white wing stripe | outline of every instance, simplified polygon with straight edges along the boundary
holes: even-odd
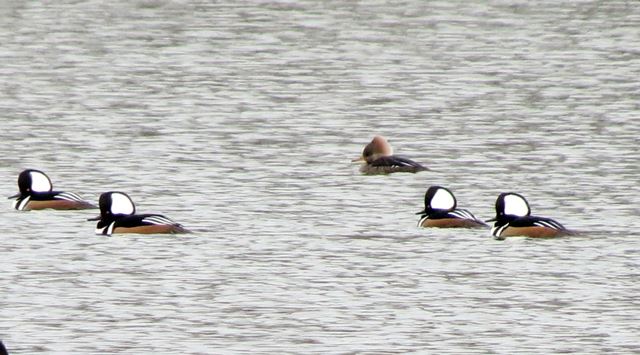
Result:
[[[74,193],[66,192],[62,192],[54,196],[57,198],[70,201],[84,201],[80,196]]]
[[[562,229],[556,222],[552,221],[537,221],[533,223],[535,224],[534,225],[542,227],[545,227],[558,230],[558,229]]]
[[[542,221],[537,221],[533,223],[536,226],[550,228],[552,228],[549,224]]]
[[[150,216],[145,218],[141,221],[157,225],[175,224],[175,222],[163,216]]]
[[[466,210],[462,209],[459,209],[455,210],[450,212],[450,213],[461,218],[475,220],[477,220],[475,216],[470,212]]]

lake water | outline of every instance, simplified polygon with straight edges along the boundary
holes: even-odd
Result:
[[[173,1],[102,1],[0,2],[0,195],[17,193],[16,177],[24,167],[47,171],[56,189],[76,192],[93,201],[107,189],[130,193],[140,212],[163,213],[196,232],[178,236],[123,235],[110,237],[93,235],[95,211],[13,211],[9,199],[0,211],[3,246],[0,252],[0,336],[12,354],[49,354],[418,353],[640,353],[640,235],[640,164],[640,6],[634,1]],[[575,237],[547,240],[516,238],[496,242],[487,230],[416,229],[425,190],[434,183],[451,188],[462,206],[484,220],[493,217],[495,199],[500,192],[517,191],[528,197],[534,214],[551,217],[582,233]],[[429,166],[432,172],[364,177],[351,162],[375,133],[388,137],[396,152]]]

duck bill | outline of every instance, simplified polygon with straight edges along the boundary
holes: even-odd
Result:
[[[353,162],[353,163],[365,161],[364,157],[360,156],[362,157],[360,157],[356,159],[352,159],[351,162]]]
[[[8,197],[8,199],[14,199],[19,197],[23,194],[20,193],[18,193],[14,195]]]
[[[426,214],[426,210],[427,209],[423,210],[414,214],[419,215]]]
[[[497,217],[494,217],[494,218],[483,221],[485,222],[493,222],[497,221]]]
[[[97,221],[101,220],[101,216],[96,216],[98,217],[95,217],[87,219],[87,221]]]

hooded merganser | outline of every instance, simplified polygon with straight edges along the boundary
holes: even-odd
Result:
[[[498,197],[495,205],[496,213],[496,217],[486,221],[495,223],[491,231],[495,239],[502,240],[510,236],[523,236],[535,238],[546,238],[572,234],[569,230],[553,219],[542,217],[531,216],[531,211],[527,200],[520,194],[511,192],[507,193],[501,193]]]
[[[429,169],[422,165],[409,159],[399,156],[393,155],[393,149],[384,137],[380,136],[375,136],[370,143],[366,145],[360,158],[352,160],[354,162],[365,161],[359,170],[365,174],[387,174],[397,172],[409,172],[414,173]]]
[[[95,233],[109,236],[115,233],[159,234],[164,233],[189,233],[190,231],[186,229],[181,225],[162,215],[156,214],[145,214],[135,215],[135,204],[128,195],[122,192],[113,191],[101,194],[99,201],[101,215],[87,220],[92,221],[98,221]]]
[[[431,186],[427,191],[425,195],[425,208],[423,211],[416,213],[422,215],[417,227],[461,228],[485,228],[489,226],[479,220],[469,211],[465,209],[456,209],[457,203],[455,196],[449,189],[439,186]]]
[[[16,200],[13,203],[13,208],[20,211],[29,210],[53,209],[62,210],[87,209],[97,208],[95,205],[83,199],[79,195],[70,192],[52,191],[52,184],[50,179],[44,172],[33,169],[27,169],[20,173],[18,179],[19,193],[8,198]]]

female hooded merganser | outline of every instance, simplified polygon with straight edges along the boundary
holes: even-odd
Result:
[[[485,228],[489,226],[477,219],[470,211],[463,209],[456,209],[457,203],[455,196],[449,189],[439,186],[431,186],[427,191],[425,195],[425,208],[423,211],[416,213],[422,215],[417,227],[461,228]]]
[[[397,172],[409,172],[414,173],[429,169],[422,165],[409,159],[402,157],[393,155],[393,150],[391,146],[383,136],[375,136],[370,143],[366,145],[360,158],[352,160],[354,162],[364,161],[365,163],[361,166],[360,171],[365,174],[387,174]]]
[[[110,235],[116,233],[160,234],[163,233],[189,233],[190,231],[186,229],[181,225],[162,215],[156,214],[145,214],[135,215],[135,207],[133,202],[129,196],[122,192],[111,191],[101,194],[99,201],[101,215],[95,218],[87,219],[90,221],[98,221],[96,228],[96,234]]]
[[[20,211],[27,210],[53,209],[62,210],[85,209],[92,209],[97,207],[93,204],[84,200],[77,194],[68,192],[52,191],[52,183],[48,176],[42,171],[32,169],[28,169],[21,172],[18,178],[19,193],[8,198],[16,200],[13,203],[13,208]]]
[[[510,236],[523,236],[535,238],[545,238],[573,234],[562,225],[553,219],[542,217],[530,216],[531,211],[528,203],[522,195],[510,192],[508,193],[501,193],[498,197],[495,205],[496,213],[496,217],[486,222],[496,221],[491,231],[495,239],[502,240]]]

